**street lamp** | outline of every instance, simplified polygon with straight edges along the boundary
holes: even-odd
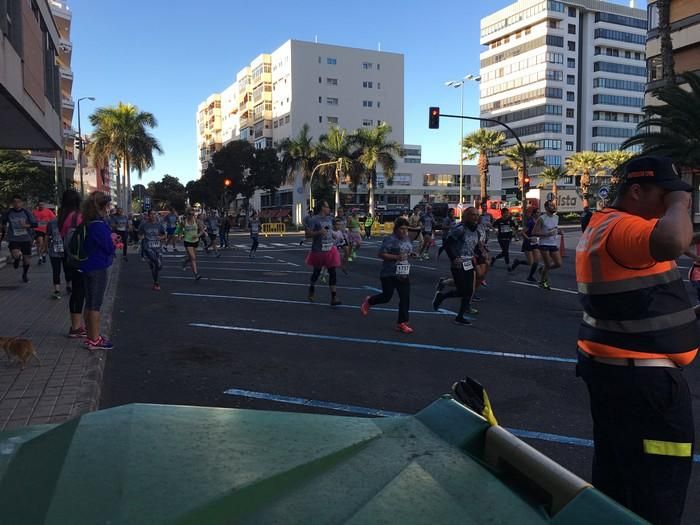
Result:
[[[313,210],[312,184],[313,177],[317,169],[323,167],[332,165],[336,165],[336,176],[337,178],[337,173],[340,165],[341,159],[337,160],[318,164],[313,169],[310,176],[309,183],[309,207]],[[336,212],[339,205],[339,202],[336,202]],[[339,200],[339,196],[338,198],[335,200]],[[338,182],[339,185],[339,179]]]
[[[469,80],[473,80],[477,82],[481,81],[481,76],[470,74],[459,80],[455,81],[453,80],[445,82],[446,87],[460,88],[460,116],[464,115],[463,106],[463,98],[465,81]],[[459,201],[460,207],[463,203],[463,145],[462,145],[464,136],[463,125],[464,119],[460,119],[459,164]]]
[[[81,130],[80,103],[83,100],[89,100],[94,101],[96,97],[82,97],[77,100],[77,111],[78,127],[79,147],[80,145],[78,160],[78,165],[80,181],[81,195],[83,198],[85,194],[84,189],[84,185],[82,165],[82,160],[84,145]]]

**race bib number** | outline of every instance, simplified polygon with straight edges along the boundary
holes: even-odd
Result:
[[[465,260],[463,260],[462,263],[463,270],[468,271],[473,269],[473,263],[471,258]]]
[[[502,226],[501,229],[501,233],[511,233],[512,231],[511,227],[509,226]]]
[[[219,230],[217,229],[212,230],[212,235],[217,235],[219,234]]]
[[[539,244],[540,239],[538,238],[540,237],[530,237],[529,240],[530,244],[535,245]]]
[[[60,239],[54,239],[52,243],[52,248],[55,253],[60,254],[64,253],[64,244],[62,240]]]
[[[40,221],[39,220],[38,225],[42,227],[47,225],[47,222],[45,221]]]
[[[323,252],[325,252],[330,251],[333,246],[334,246],[334,242],[333,239],[329,239],[325,238],[322,241],[321,248]]]
[[[161,247],[161,243],[160,240],[152,240],[148,241],[148,247],[152,249],[158,249]]]
[[[14,235],[18,237],[21,236],[26,236],[28,233],[26,228],[13,228],[14,232]]]
[[[259,230],[258,225],[255,225],[251,226],[251,233],[254,234],[258,234],[259,232]]]
[[[399,262],[396,266],[396,275],[404,277],[409,275],[410,271],[410,264],[406,262]]]

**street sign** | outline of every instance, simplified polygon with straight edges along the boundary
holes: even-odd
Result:
[[[609,189],[607,186],[603,186],[599,188],[598,192],[598,196],[602,199],[606,199],[609,195]]]
[[[143,201],[143,211],[149,211],[151,208],[151,200],[150,196],[144,196]]]

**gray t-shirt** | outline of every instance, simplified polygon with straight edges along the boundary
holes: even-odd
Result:
[[[7,240],[14,242],[31,242],[33,238],[33,233],[32,228],[37,226],[36,220],[30,212],[23,208],[17,210],[10,208],[6,213],[3,223],[8,225],[7,234]]]
[[[429,234],[432,233],[434,224],[434,218],[432,213],[426,213],[421,217],[420,222],[422,226],[422,231]]]
[[[333,220],[331,216],[327,216],[315,215],[309,222],[309,228],[312,232],[325,231],[324,235],[313,237],[312,246],[311,250],[314,252],[318,252],[329,251],[334,244],[332,233],[332,224]]]
[[[173,229],[177,227],[178,217],[176,214],[171,213],[166,216],[166,223],[168,228],[172,228]]]
[[[250,219],[249,224],[250,233],[251,237],[255,237],[254,238],[259,236],[260,228],[260,223],[259,219]]]
[[[448,237],[457,241],[459,247],[458,251],[461,257],[468,258],[475,256],[475,250],[482,236],[479,232],[478,226],[474,232],[467,227],[460,223],[449,232]]]
[[[206,221],[206,225],[209,233],[215,235],[219,233],[220,221],[219,217],[215,215],[207,217]]]
[[[64,242],[60,234],[57,219],[53,219],[47,224],[48,246],[48,252],[50,257],[59,258],[64,256],[65,254]]]
[[[390,236],[385,238],[383,241],[379,251],[380,254],[385,253],[396,255],[405,254],[407,259],[413,248],[412,242],[407,238],[402,239],[393,234]],[[383,260],[382,267],[380,273],[380,277],[391,277],[395,276],[402,277],[401,275],[397,275],[397,260]],[[409,274],[405,274],[406,278]]]
[[[159,250],[161,247],[161,242],[160,237],[165,234],[164,226],[158,222],[152,223],[144,220],[139,227],[139,234],[144,236],[144,247],[151,250]]]
[[[125,232],[128,228],[128,217],[125,215],[118,215],[114,214],[110,219],[110,223],[113,229],[119,232]]]

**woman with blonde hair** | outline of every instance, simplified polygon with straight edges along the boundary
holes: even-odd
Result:
[[[206,230],[202,221],[195,217],[194,209],[188,209],[185,218],[180,224],[178,234],[183,238],[186,253],[183,263],[183,270],[185,270],[189,261],[193,273],[196,280],[202,279],[197,270],[197,265],[196,252],[201,238],[206,234]]]
[[[84,313],[87,331],[87,337],[84,343],[89,350],[105,350],[113,348],[113,344],[100,334],[100,311],[108,280],[108,274],[107,270],[112,264],[115,252],[115,248],[110,228],[106,221],[111,198],[100,191],[95,191],[89,195],[83,204],[82,211],[83,224],[86,225],[84,248],[87,257],[80,265],[80,269],[83,274],[85,289],[85,308]]]

